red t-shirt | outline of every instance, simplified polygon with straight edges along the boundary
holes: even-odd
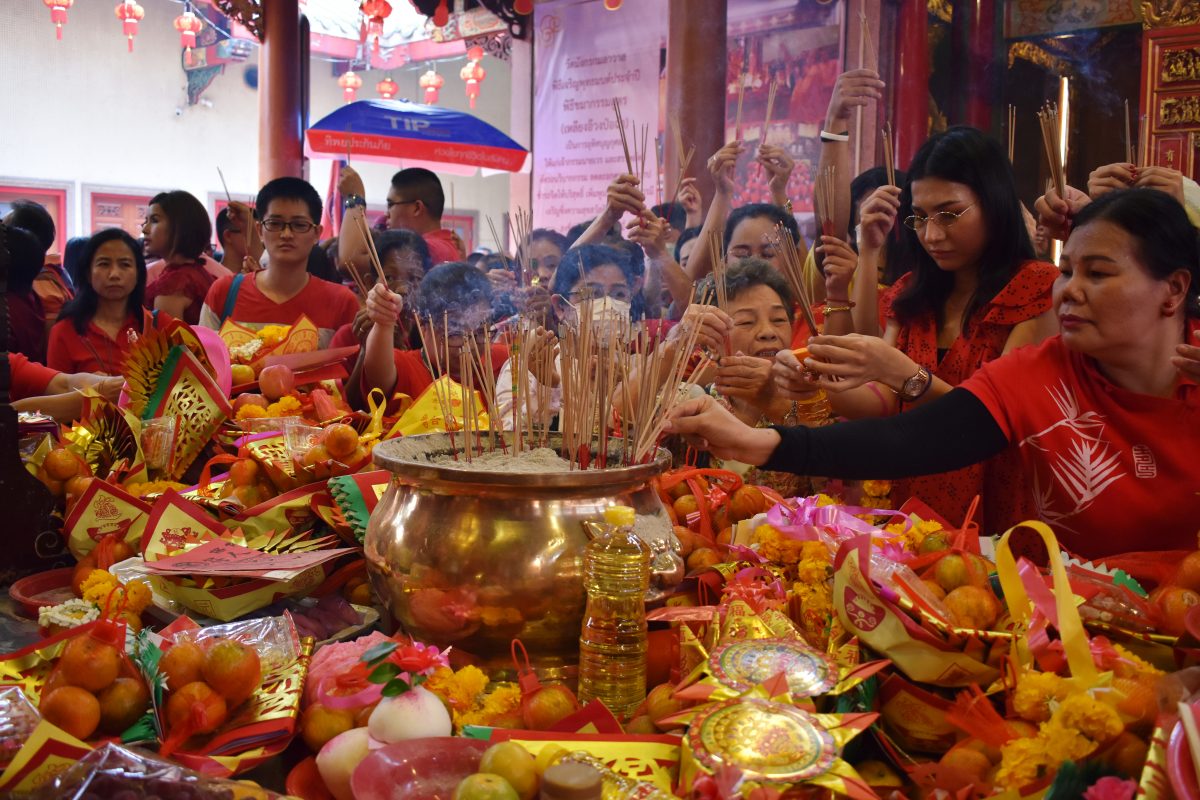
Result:
[[[255,331],[269,325],[292,325],[304,314],[319,328],[319,348],[328,348],[335,331],[343,325],[353,322],[359,308],[358,300],[352,291],[343,286],[310,276],[306,285],[297,295],[282,303],[277,303],[266,296],[257,288],[257,277],[263,273],[254,273],[246,276],[242,281],[230,319]],[[200,324],[213,329],[220,329],[227,295],[235,276],[230,274],[213,283],[208,292],[201,315]]]
[[[425,362],[423,350],[407,350],[393,349],[396,372],[396,383],[389,394],[386,387],[378,387],[391,397],[397,394],[404,394],[415,399],[433,383],[434,378]],[[509,350],[505,345],[491,344],[491,353],[494,377],[498,376],[504,364],[509,360]],[[366,396],[372,387],[366,385],[364,376],[362,395]]]
[[[937,322],[933,314],[924,314],[914,320],[901,323],[896,346],[910,358],[950,385],[957,386],[986,364],[1000,357],[1009,336],[1017,324],[1033,319],[1051,308],[1053,285],[1059,270],[1046,262],[1030,261],[1024,263],[1014,277],[991,301],[975,312],[965,335],[960,335],[942,358],[938,353]],[[978,494],[982,500],[981,516],[976,517],[988,534],[1001,532],[1017,522],[1029,518],[1037,512],[1021,492],[1022,478],[1019,459],[1013,453],[1004,453],[986,462],[949,473],[905,479],[893,483],[892,500],[899,505],[910,497],[917,497],[954,524],[961,523],[974,497]],[[888,319],[894,319],[893,302],[913,278],[908,272],[886,292],[882,301]]]
[[[231,274],[231,270],[226,267],[206,254],[201,254],[200,261],[205,271],[213,277],[214,281]],[[166,268],[166,262],[160,259],[147,264],[147,284],[151,283],[157,279]]]
[[[1119,388],[1102,375],[1093,360],[1071,350],[1056,336],[1037,346],[1023,347],[989,364],[961,385],[983,401],[1021,459],[1025,480],[1021,489],[1064,546],[1083,557],[1094,558],[1132,551],[1184,549],[1194,551],[1200,523],[1200,385],[1182,377],[1173,398],[1157,398]],[[1188,339],[1200,326],[1200,321],[1190,320]]]
[[[203,303],[209,289],[216,279],[207,272],[201,262],[186,264],[178,264],[166,265],[157,278],[147,284],[145,291],[144,305],[153,311],[157,297],[180,296],[188,298],[190,302],[183,314],[183,321],[190,325],[198,324]]]
[[[17,400],[45,395],[49,384],[60,372],[37,363],[29,361],[25,356],[18,352],[9,352],[8,357],[11,373],[10,400]]]
[[[423,238],[428,246],[433,266],[442,263],[460,261],[464,259],[464,254],[460,251],[451,230],[440,229],[423,234]]]
[[[134,316],[130,314],[114,340],[90,320],[83,335],[78,333],[71,319],[62,319],[51,328],[49,335],[47,365],[56,370],[68,373],[88,372],[109,375],[120,375],[124,357],[139,329]],[[148,311],[142,308],[141,331],[155,327],[155,317]],[[164,326],[170,318],[166,313],[158,313],[157,326]]]

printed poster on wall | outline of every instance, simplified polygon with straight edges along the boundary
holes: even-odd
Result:
[[[627,172],[625,158],[613,108],[614,98],[620,105],[632,150],[634,125],[640,150],[642,125],[649,125],[643,189],[650,203],[654,202],[658,172],[656,138],[659,126],[660,59],[667,32],[667,0],[638,0],[608,12],[599,0],[584,2],[541,3],[535,6],[535,66],[533,196],[534,225],[566,231],[574,224],[595,218],[605,207],[607,186],[617,175]]]

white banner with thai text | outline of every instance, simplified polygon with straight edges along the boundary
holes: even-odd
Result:
[[[540,3],[535,7],[535,64],[533,198],[534,225],[566,232],[572,225],[595,218],[605,208],[607,187],[615,177],[628,171],[613,108],[614,98],[620,105],[630,149],[642,149],[642,125],[648,126],[644,184],[648,205],[656,202],[657,162],[656,136],[659,128],[660,54],[666,40],[667,0],[639,0],[624,3],[617,11],[607,11],[600,0],[584,2]],[[635,175],[641,165],[634,163]]]

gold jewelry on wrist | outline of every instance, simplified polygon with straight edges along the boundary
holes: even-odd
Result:
[[[842,304],[834,305],[828,302],[824,307],[824,314],[828,316],[830,313],[845,312],[850,312],[856,305],[856,303],[852,301],[834,301]]]
[[[790,214],[793,213],[793,204],[790,198],[786,198],[783,208]]]

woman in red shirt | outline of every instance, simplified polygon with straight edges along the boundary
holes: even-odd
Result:
[[[124,356],[132,342],[149,326],[162,321],[142,307],[146,284],[146,265],[138,242],[121,229],[111,228],[99,232],[91,237],[80,260],[80,274],[75,276],[78,292],[64,307],[56,323],[50,330],[47,365],[56,370],[69,373],[82,372],[119,376]]]
[[[812,471],[848,478],[872,476],[897,478],[961,468],[1007,450],[1020,458],[1025,474],[1019,491],[1034,502],[1037,515],[1053,527],[1063,545],[1082,557],[1097,559],[1128,551],[1195,549],[1200,519],[1200,315],[1200,264],[1195,233],[1182,206],[1156,189],[1114,191],[1080,211],[1065,249],[1052,303],[1062,332],[1038,346],[1026,347],[987,364],[957,388],[913,411],[885,419],[856,421],[823,428],[750,429],[707,399],[682,404],[669,428],[721,456],[802,474]],[[798,370],[786,383],[792,390],[806,382]]]
[[[192,325],[198,324],[203,303],[209,288],[216,278],[205,267],[204,252],[212,236],[212,228],[205,208],[195,197],[184,191],[177,190],[161,193],[152,198],[142,230],[146,255],[164,259],[165,267],[159,275],[148,283],[145,290],[145,306],[152,310],[163,311]]]
[[[1022,345],[1038,343],[1055,332],[1050,293],[1058,270],[1048,263],[1036,261],[1005,152],[998,143],[974,128],[956,127],[930,138],[913,157],[903,195],[866,219],[864,235],[881,240],[894,226],[899,208],[911,204],[913,215],[904,220],[912,268],[881,299],[888,322],[882,338],[858,335],[813,337],[808,344],[812,370],[821,375],[837,412],[851,418],[892,414],[904,406],[916,406],[950,392],[985,364]],[[981,494],[984,529],[1002,530],[1035,512],[1027,503],[1019,503],[1020,469],[1015,458],[1002,458],[948,474],[897,481],[891,498],[898,504],[915,495],[950,520],[962,521],[974,497]],[[784,370],[796,367],[795,357],[785,352],[780,359]]]

